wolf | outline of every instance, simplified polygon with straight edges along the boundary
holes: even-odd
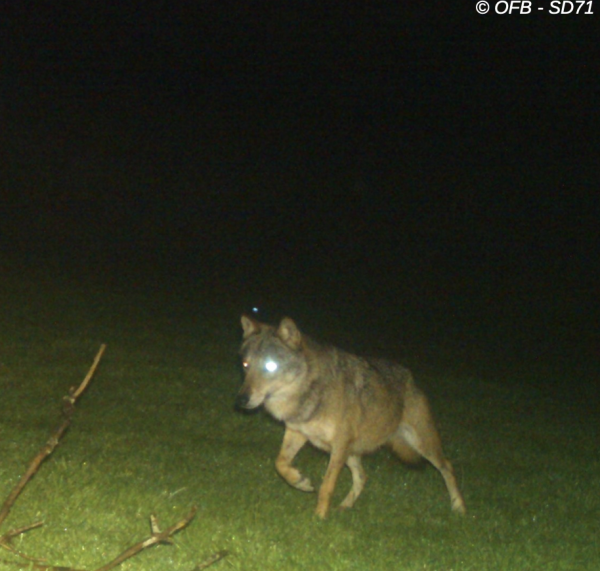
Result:
[[[450,496],[452,510],[465,514],[465,504],[457,484],[452,465],[444,456],[439,435],[434,422],[426,396],[416,385],[409,370],[391,361],[361,357],[331,346],[320,344],[301,332],[293,320],[286,317],[276,326],[265,324],[247,315],[242,315],[243,340],[240,351],[244,373],[244,381],[236,399],[236,407],[250,410],[262,406],[275,418],[285,424],[285,431],[282,446],[275,463],[276,470],[288,484],[303,492],[314,492],[313,484],[293,465],[294,458],[307,442],[330,454],[329,463],[318,493],[316,515],[323,519],[327,516],[338,476],[345,465],[350,469],[353,486],[339,507],[343,509],[352,507],[364,488],[366,477],[360,457],[388,444],[403,461],[412,462],[424,457],[441,473]]]

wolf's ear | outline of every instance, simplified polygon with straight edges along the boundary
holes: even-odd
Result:
[[[243,330],[243,338],[245,339],[254,334],[259,332],[260,328],[260,323],[252,318],[242,314],[241,319],[241,323]]]
[[[282,319],[277,331],[277,336],[288,346],[293,349],[299,349],[302,339],[302,335],[295,323],[292,319],[286,317]]]

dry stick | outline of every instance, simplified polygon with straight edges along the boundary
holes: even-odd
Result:
[[[35,564],[29,567],[28,566],[28,571],[85,571],[72,568],[49,566]],[[19,565],[21,569],[23,568],[22,564],[17,562],[0,559],[0,563],[1,563],[7,566],[14,566]]]
[[[47,565],[43,565],[38,563],[31,565],[28,569],[28,571],[85,571],[85,570],[68,567]],[[7,563],[15,565],[18,563],[16,562],[2,561],[3,563]]]
[[[19,551],[12,546],[10,542],[15,537],[33,529],[39,527],[43,525],[43,521],[39,521],[32,524],[15,529],[8,532],[1,537],[0,538],[0,546],[17,555],[29,560],[38,562],[43,561],[43,559],[31,557]]]
[[[17,498],[20,494],[25,486],[31,478],[37,471],[42,462],[50,455],[58,444],[60,439],[70,424],[74,409],[74,405],[77,399],[86,388],[94,373],[105,350],[106,345],[102,344],[98,353],[88,373],[76,391],[71,388],[69,396],[64,398],[63,414],[65,418],[56,431],[32,461],[27,470],[5,501],[0,511],[0,526],[9,514]],[[14,536],[14,532],[10,532],[0,538],[0,545],[4,544],[5,538],[9,539]]]
[[[154,516],[151,516],[151,519],[153,532],[151,537],[129,548],[111,562],[94,571],[107,571],[117,566],[127,559],[135,555],[144,549],[158,543],[164,542],[171,543],[170,536],[187,526],[197,512],[197,508],[193,507],[189,514],[182,520],[162,532],[159,531]],[[34,571],[83,571],[72,568],[35,564],[30,568]]]
[[[226,557],[229,553],[226,549],[221,551],[217,552],[211,556],[206,560],[195,567],[192,571],[200,571],[209,567],[218,561]]]
[[[197,512],[197,508],[193,507],[188,515],[178,522],[165,530],[161,532],[158,528],[155,517],[151,516],[152,537],[151,537],[136,544],[126,550],[120,555],[112,561],[94,571],[107,571],[119,565],[127,559],[135,555],[141,551],[151,546],[162,542],[167,543],[172,543],[171,536],[188,525]],[[68,567],[60,567],[38,563],[31,565],[32,571],[84,571]],[[206,568],[227,555],[228,551],[220,551],[212,556],[207,560],[196,567],[194,571]],[[0,560],[0,562],[14,565],[17,563]]]
[[[189,514],[182,520],[161,532],[154,531],[156,528],[153,521],[153,532],[151,537],[136,544],[126,550],[120,555],[112,561],[94,571],[107,571],[117,566],[127,559],[135,555],[144,549],[161,542],[170,542],[170,536],[187,526],[196,514],[197,508],[193,507]]]
[[[62,436],[70,424],[74,409],[75,402],[88,385],[95,372],[106,347],[104,343],[100,348],[88,373],[77,389],[71,388],[68,396],[64,398],[63,413],[65,418],[58,428],[45,445],[36,456],[23,476],[5,501],[0,512],[0,526],[9,514],[18,496],[44,460],[50,455],[58,444]],[[155,517],[151,519],[152,531],[151,537],[129,548],[111,562],[97,569],[96,571],[108,571],[144,549],[161,542],[171,543],[170,536],[187,526],[196,514],[197,509],[195,506],[184,519],[162,532],[158,528]],[[36,523],[13,530],[0,537],[0,546],[29,559],[34,559],[14,550],[10,544],[12,538],[33,528],[41,526],[43,522]],[[195,568],[199,570],[204,569],[227,555],[228,551],[220,551]],[[74,569],[44,565],[38,564],[33,565],[32,569],[43,571],[78,571]]]
[[[71,397],[73,401],[73,404],[85,389],[93,376],[101,358],[106,348],[106,344],[102,344],[100,348],[88,373],[82,382],[77,390],[72,393]]]

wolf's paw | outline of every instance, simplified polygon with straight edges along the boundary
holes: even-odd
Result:
[[[318,504],[315,513],[316,516],[321,519],[325,519],[327,517],[329,510],[329,505],[324,505]]]
[[[342,511],[350,509],[354,504],[354,502],[355,498],[350,495],[349,494],[339,506],[338,509]]]
[[[306,492],[314,492],[315,490],[311,483],[309,478],[302,476],[298,481],[293,484],[292,485],[297,489]]]
[[[465,515],[466,513],[466,508],[463,500],[461,499],[454,499],[452,502],[452,511],[456,513],[461,515]]]

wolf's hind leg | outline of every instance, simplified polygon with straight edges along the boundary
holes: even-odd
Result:
[[[458,487],[452,464],[443,454],[441,449],[429,449],[425,448],[422,455],[440,472],[444,479],[451,501],[452,510],[458,513],[463,514],[467,513],[464,501]]]
[[[432,418],[427,401],[424,396],[420,395],[413,399],[412,406],[408,407],[405,419],[399,427],[398,434],[406,443],[427,460],[439,471],[444,479],[451,501],[452,510],[462,514],[466,512],[465,504],[457,484],[452,465],[443,453],[440,437]]]
[[[286,482],[295,488],[305,492],[313,492],[314,488],[309,479],[303,476],[298,469],[292,466],[292,462],[299,451],[307,441],[307,438],[299,432],[290,429],[286,427],[286,429],[281,449],[275,463],[277,471]]]
[[[351,490],[340,505],[341,510],[351,508],[362,491],[366,482],[366,475],[362,465],[360,456],[354,456],[349,456],[349,457],[346,463],[350,470],[352,475],[352,480],[353,484]]]

